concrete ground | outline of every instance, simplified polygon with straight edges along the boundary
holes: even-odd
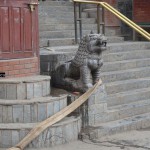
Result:
[[[115,135],[103,138],[96,140],[91,141],[89,140],[81,141],[77,141],[67,144],[50,148],[48,149],[51,150],[122,150],[120,149],[129,150],[150,150],[150,128],[146,128],[148,129],[137,130],[128,132]],[[42,150],[44,150],[43,148]]]
[[[88,140],[82,141],[78,141],[72,142],[68,144],[61,145],[54,147],[48,148],[44,148],[40,149],[41,150],[122,150],[120,149],[129,150],[150,150],[150,128],[148,128],[146,129],[138,130],[126,132],[127,133],[122,133],[115,135],[107,137],[102,138],[97,140],[91,140],[93,141]],[[34,150],[36,149],[26,149],[29,150]],[[0,150],[4,150],[5,149],[0,149]],[[39,149],[38,149],[35,150],[39,150]]]

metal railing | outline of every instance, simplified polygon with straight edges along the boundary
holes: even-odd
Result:
[[[79,23],[80,27],[80,39],[82,36],[82,24],[81,9],[82,5],[81,7],[82,2],[84,4],[96,4],[97,6],[97,33],[100,33],[100,26],[101,24],[103,28],[103,32],[101,33],[105,34],[105,30],[104,27],[105,29],[104,14],[104,8],[109,11],[117,17],[122,21],[128,25],[133,29],[143,36],[148,40],[150,41],[150,34],[142,28],[132,21],[122,14],[117,10],[107,3],[105,2],[92,1],[80,0],[73,0],[74,4],[74,16],[75,32],[75,41],[77,44],[78,37],[77,22],[80,21]],[[78,3],[79,5],[79,20],[77,17],[77,11],[76,7]],[[101,15],[102,19],[102,23],[100,23],[100,8],[102,8],[102,13]]]

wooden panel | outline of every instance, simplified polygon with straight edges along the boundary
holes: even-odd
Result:
[[[24,10],[24,45],[25,51],[32,51],[32,35],[31,37],[32,33],[32,20],[31,16],[32,18],[30,10],[28,8],[24,8],[23,12]]]
[[[6,53],[4,52],[10,52],[10,26],[9,11],[9,7],[1,7],[0,9],[1,19],[0,17],[1,23],[0,21],[1,26],[0,31],[1,29],[0,33],[1,31],[1,38],[0,43],[2,51],[2,52]]]
[[[30,0],[6,0],[4,1],[0,1],[0,59],[1,59],[24,58],[36,56],[38,55],[38,44],[39,46],[38,39],[38,33],[37,35],[38,29],[38,9],[36,5],[35,7],[35,11],[31,12],[31,11],[28,4],[29,4]],[[33,0],[33,2],[38,2],[38,0]]]
[[[22,42],[21,31],[21,15],[20,10],[22,9],[18,8],[12,8],[12,12],[13,18],[12,16],[13,20],[12,19],[13,24],[12,22],[13,28],[13,38],[14,36],[13,41],[13,50],[16,51],[21,51],[22,47],[21,46]]]

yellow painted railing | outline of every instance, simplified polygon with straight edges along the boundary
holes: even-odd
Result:
[[[148,40],[150,40],[150,34],[142,28],[132,21],[122,14],[117,10],[107,3],[105,2],[92,1],[80,0],[73,0],[74,3],[82,3],[93,4],[100,5],[112,13],[121,20],[128,25],[133,29],[143,36]]]

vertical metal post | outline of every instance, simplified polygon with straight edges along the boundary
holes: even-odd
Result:
[[[82,37],[82,14],[81,13],[82,9],[82,5],[83,4],[79,3],[79,22],[80,34],[80,41]]]
[[[100,7],[99,9],[100,5],[99,3],[97,6],[97,33],[100,33]]]
[[[75,1],[74,3],[74,21],[75,35],[75,41],[76,45],[78,40],[77,39],[78,36],[77,33],[77,11],[76,7],[77,3]]]
[[[104,7],[102,7],[102,34],[106,35],[105,34],[105,14]]]

